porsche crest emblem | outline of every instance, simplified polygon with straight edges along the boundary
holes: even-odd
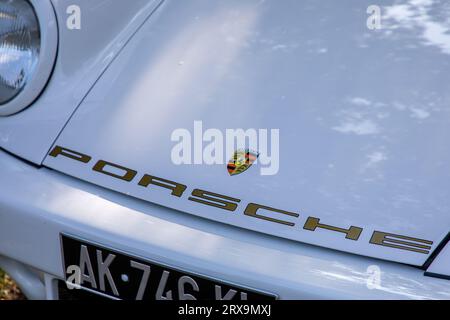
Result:
[[[257,152],[253,152],[247,149],[245,150],[237,150],[234,154],[232,158],[228,163],[227,168],[228,171],[231,176],[239,174],[245,171],[255,162],[259,155]]]

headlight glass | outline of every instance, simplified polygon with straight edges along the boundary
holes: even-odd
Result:
[[[35,70],[38,63],[40,48],[40,34],[39,23],[33,8],[29,2],[25,0],[0,0],[0,104],[4,104],[12,99],[20,93]]]

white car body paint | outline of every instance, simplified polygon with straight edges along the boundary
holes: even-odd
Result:
[[[282,299],[450,299],[450,281],[424,276],[421,269],[401,264],[353,255],[269,236],[211,221],[142,201],[78,180],[44,168],[38,169],[0,152],[0,173],[3,179],[0,185],[0,254],[42,271],[47,275],[47,279],[64,278],[59,238],[61,231],[138,256],[225,281],[275,293]],[[382,271],[380,287],[372,288],[367,284],[371,274],[366,271],[375,264]],[[54,297],[54,291],[49,290],[47,297]],[[52,281],[46,281],[48,289],[52,287]]]
[[[426,274],[431,276],[444,278],[445,279],[450,280],[450,243],[447,243],[439,252],[426,271]]]
[[[111,63],[130,38],[161,2],[161,0],[105,1],[79,0],[52,0],[58,21],[59,33],[58,53],[55,66],[50,79],[44,91],[31,107],[13,116],[0,117],[0,147],[12,152],[29,161],[40,164],[54,141],[72,114],[101,75]],[[67,19],[66,8],[73,4],[77,4],[83,8],[83,30],[70,30],[64,27]]]
[[[325,14],[330,3],[308,7],[305,3],[242,1],[213,2],[195,1],[181,3],[169,2],[164,3],[157,18],[151,19],[142,27],[91,91],[54,144],[93,156],[93,161],[87,165],[64,157],[46,157],[44,165],[90,182],[145,200],[213,220],[290,239],[369,256],[423,266],[429,255],[369,243],[374,230],[433,241],[433,249],[449,231],[450,156],[447,143],[429,145],[431,140],[440,139],[448,126],[448,118],[436,116],[449,111],[446,98],[439,106],[443,109],[430,119],[418,120],[392,106],[376,107],[375,102],[401,101],[405,105],[412,105],[411,90],[426,95],[424,84],[408,81],[406,73],[389,73],[392,67],[401,63],[431,80],[441,75],[427,72],[428,61],[398,62],[409,53],[398,49],[393,57],[375,54],[396,49],[399,43],[374,34],[367,42],[375,49],[359,48],[356,38],[370,32],[353,22],[365,17],[363,3],[354,10],[333,11],[333,16],[323,20],[321,28],[310,27],[320,13]],[[274,176],[261,176],[255,165],[241,175],[230,177],[224,165],[175,165],[171,160],[171,133],[178,128],[192,128],[194,121],[201,119],[205,127],[219,128],[280,128],[280,171]],[[240,210],[230,212],[189,201],[188,196],[195,187],[241,200]],[[300,214],[299,218],[282,218],[296,225],[291,227],[242,215],[247,203],[256,203]],[[96,160],[105,160],[139,171],[138,176],[130,183],[91,171]],[[358,241],[346,239],[344,234],[322,229],[312,232],[302,228],[308,216],[319,217],[321,223],[343,228],[355,226],[365,229]],[[145,173],[187,185],[185,196],[174,198],[166,188],[138,186],[138,181]],[[325,56],[311,51],[316,41],[330,49]],[[445,55],[426,46],[415,50],[423,54]],[[380,120],[377,116],[381,112],[391,112],[391,116]],[[278,49],[278,45],[290,43],[290,49]],[[447,94],[447,87],[442,85],[442,100]],[[378,62],[377,73],[372,67]]]
[[[59,54],[52,79],[40,99],[24,112],[0,120],[0,147],[44,167],[38,169],[0,152],[0,255],[45,272],[48,291],[49,277],[63,278],[58,234],[64,232],[133,254],[234,283],[275,293],[281,298],[450,299],[450,281],[424,276],[423,266],[430,255],[369,244],[372,233],[377,230],[433,241],[432,252],[449,233],[450,151],[447,143],[450,94],[447,89],[450,39],[430,31],[449,27],[435,12],[444,4],[406,1],[385,5],[382,30],[367,30],[366,23],[368,1],[352,1],[345,7],[334,1],[192,1],[180,2],[167,0],[154,11],[159,2],[135,1],[123,6],[117,1],[102,2],[106,9],[99,8],[94,1],[53,1],[60,26],[69,2],[89,7],[82,16],[93,19],[105,10],[117,17],[117,24],[106,24],[100,17],[89,38],[82,32],[60,29]],[[230,177],[225,166],[175,166],[170,162],[171,132],[178,128],[191,128],[196,119],[213,128],[280,128],[280,172],[275,176],[263,176],[253,167],[241,175]],[[130,184],[91,171],[94,162],[101,159],[189,186],[182,198],[171,197],[167,189],[137,187],[138,177]],[[301,214],[293,228],[243,216],[242,210],[250,201]],[[242,199],[239,211],[230,213],[186,200],[193,187]],[[345,228],[355,225],[364,229],[359,241],[346,240],[343,234],[327,230],[308,231],[301,228],[308,216],[319,217],[324,224]],[[63,157],[44,157],[55,144],[93,156],[89,166]],[[375,264],[382,271],[380,287],[367,286],[367,270]]]

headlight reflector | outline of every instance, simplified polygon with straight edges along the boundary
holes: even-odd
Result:
[[[28,1],[22,0],[0,0],[0,105],[6,103],[14,98],[21,92],[36,69],[39,59],[41,41],[41,37],[39,23],[33,8]]]

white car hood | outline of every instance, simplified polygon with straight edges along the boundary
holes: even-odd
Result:
[[[65,156],[47,156],[43,165],[101,186],[190,214],[243,228],[297,241],[334,249],[416,265],[424,264],[431,252],[450,230],[450,144],[450,93],[449,86],[450,48],[449,23],[441,14],[449,6],[431,1],[400,1],[382,7],[382,30],[371,30],[366,26],[368,1],[269,1],[166,1],[134,37],[94,87],[54,144],[92,157],[87,164]],[[225,165],[176,165],[170,160],[174,143],[170,138],[175,129],[186,128],[192,132],[196,120],[202,121],[204,128],[230,129],[241,128],[280,129],[280,166],[277,175],[260,175],[260,165],[255,165],[241,175],[230,176]],[[189,200],[190,193],[196,188],[242,200],[233,212]],[[295,226],[276,223],[242,214],[250,202],[296,213],[298,217],[282,216]],[[427,253],[371,243],[375,231],[420,239]],[[137,171],[136,178],[128,182],[91,170],[98,160],[104,160]],[[181,197],[172,196],[169,189],[154,186],[145,189],[137,183],[144,173],[183,184],[187,188]],[[355,226],[363,229],[358,240],[346,239],[344,233],[322,228],[311,231],[303,228],[308,217],[320,218],[320,223],[345,229]],[[277,218],[281,215],[260,211]]]

